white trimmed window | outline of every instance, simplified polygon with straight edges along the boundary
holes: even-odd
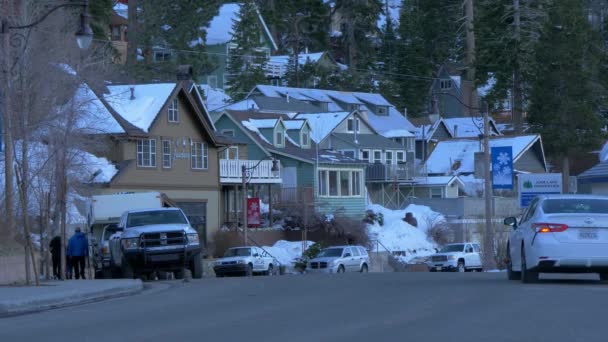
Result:
[[[197,142],[193,142],[191,146],[191,165],[192,169],[208,169],[208,148],[206,143]]]
[[[174,123],[180,122],[179,121],[178,101],[175,97],[171,102],[168,109],[168,121]]]
[[[352,119],[352,118],[347,120],[347,131],[352,133],[353,132],[354,132],[356,126],[357,133],[358,132],[360,132],[360,123],[359,119]]]
[[[301,137],[301,145],[305,147],[308,147],[310,144],[309,139],[309,135],[307,131],[306,132],[302,132]]]
[[[362,196],[362,176],[363,172],[360,170],[318,170],[318,195],[321,197],[358,197]]]
[[[444,90],[453,88],[452,87],[452,80],[448,79],[444,79],[440,80],[440,89]]]
[[[370,160],[370,150],[364,149],[360,151],[360,159],[364,161],[369,162]]]
[[[374,150],[373,153],[373,163],[381,163],[382,161],[382,151],[380,150]]]
[[[385,154],[385,162],[388,166],[389,165],[393,163],[393,151],[386,151]]]
[[[171,140],[163,140],[162,143],[162,167],[165,168],[171,168],[172,166]]]
[[[443,198],[443,193],[442,188],[432,187],[434,188],[430,188],[430,198]]]
[[[406,161],[405,160],[405,153],[402,151],[397,151],[396,154],[396,159],[397,163]]]
[[[238,160],[238,146],[231,146],[224,151],[224,159],[231,160]]]
[[[137,167],[156,167],[156,139],[141,139],[137,141]]]
[[[284,146],[285,142],[284,141],[284,136],[282,131],[277,131],[275,134],[275,145],[279,147],[280,147]]]

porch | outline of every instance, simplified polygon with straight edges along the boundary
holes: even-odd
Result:
[[[273,164],[273,160],[243,160],[221,159],[220,162],[220,182],[223,184],[242,184],[242,166],[245,166],[248,170],[246,171],[248,184],[279,184],[283,182],[279,171],[275,176],[272,171]],[[278,165],[280,171],[280,161]]]

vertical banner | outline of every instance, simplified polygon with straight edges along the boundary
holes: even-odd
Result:
[[[247,221],[248,227],[255,227],[255,228],[259,227],[261,223],[261,219],[260,200],[259,198],[247,198]]]
[[[500,147],[491,147],[492,179],[492,189],[503,189],[512,190],[514,185],[513,155],[511,146],[504,146]]]

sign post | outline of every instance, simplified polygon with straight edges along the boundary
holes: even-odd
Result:
[[[528,206],[533,199],[538,195],[549,194],[561,194],[563,189],[562,182],[562,173],[543,173],[541,174],[518,174],[518,194],[520,207],[524,208]]]

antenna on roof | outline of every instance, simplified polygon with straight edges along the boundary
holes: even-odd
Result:
[[[131,86],[130,89],[130,100],[134,100],[135,99],[134,90],[134,86]]]

